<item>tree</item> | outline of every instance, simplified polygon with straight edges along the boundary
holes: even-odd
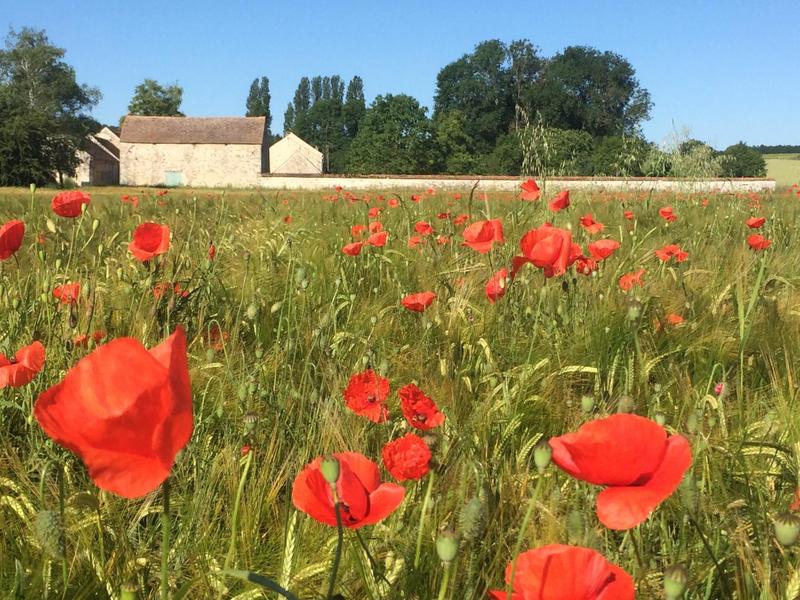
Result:
[[[150,116],[185,116],[179,110],[182,102],[183,88],[176,84],[165,87],[152,79],[146,79],[135,88],[134,95],[128,107],[128,114]]]
[[[762,155],[755,149],[748,146],[743,142],[740,142],[727,148],[723,153],[723,175],[727,177],[762,177],[766,176],[766,162]]]
[[[652,105],[648,91],[640,86],[630,63],[620,55],[583,46],[571,46],[547,61],[540,78],[535,85],[530,88],[528,105],[541,113],[545,126],[566,129],[580,129],[588,132],[595,137],[629,135],[637,133],[640,122],[649,118],[649,112]]]
[[[52,180],[55,173],[63,181],[63,175],[73,175],[79,162],[76,152],[90,132],[99,126],[88,113],[100,98],[99,90],[77,83],[74,69],[63,61],[65,51],[50,44],[45,32],[24,28],[18,32],[11,30],[6,39],[6,49],[0,52],[0,185],[25,185],[29,183],[41,184]]]
[[[354,76],[348,84],[343,111],[345,134],[348,139],[354,139],[358,131],[359,124],[366,111],[366,106],[363,85],[363,80],[358,76]]]
[[[272,121],[270,106],[270,102],[271,98],[269,86],[269,80],[266,76],[254,79],[250,87],[249,93],[246,102],[246,116],[251,117],[264,116],[266,119],[266,126],[268,131],[270,130]]]
[[[445,66],[437,76],[437,85],[434,103],[434,120],[438,120],[451,111],[458,110],[465,116],[465,133],[474,144],[470,151],[480,154],[487,154],[493,149],[498,138],[508,131],[514,115],[514,104],[512,90],[512,78],[508,65],[508,49],[500,40],[490,40],[478,44],[472,52]]]
[[[441,166],[440,156],[436,145],[433,125],[427,114],[427,109],[420,106],[417,100],[407,95],[390,95],[378,96],[367,111],[359,127],[359,131],[350,148],[347,158],[347,170],[351,173],[402,173],[407,174],[436,172]]]

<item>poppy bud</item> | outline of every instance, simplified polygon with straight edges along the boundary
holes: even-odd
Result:
[[[450,563],[457,555],[459,544],[458,539],[455,533],[449,530],[445,530],[439,534],[436,540],[436,547],[437,553],[441,561],[445,563]]]
[[[675,564],[664,570],[664,589],[667,600],[676,600],[682,596],[686,588],[689,577],[687,569],[682,564]]]
[[[130,583],[126,583],[121,586],[119,600],[137,600],[138,598],[137,589],[135,585]]]
[[[533,452],[534,458],[534,462],[540,474],[542,474],[551,461],[552,455],[552,448],[547,440],[541,440],[535,447]]]
[[[46,227],[50,233],[56,233],[56,227],[54,223],[50,218],[46,219]]]
[[[698,426],[698,417],[697,412],[693,411],[689,413],[687,418],[686,427],[688,433],[693,434],[697,432]]]
[[[262,357],[263,359],[263,350],[259,348],[255,350],[255,357],[260,360]]]
[[[249,413],[244,416],[244,434],[249,435],[253,433],[256,424],[258,419],[256,415],[251,413]]]
[[[335,457],[331,456],[323,459],[320,465],[320,470],[324,478],[329,484],[334,485],[337,483],[340,473],[340,466],[338,461]]]
[[[35,194],[36,190],[36,185],[35,183],[31,183],[29,186],[30,192],[32,195]]]
[[[92,224],[92,233],[96,232],[100,224],[100,221],[97,219],[93,219]]]
[[[594,397],[590,395],[584,395],[581,399],[581,406],[583,413],[591,413],[594,407],[595,401]]]
[[[618,402],[618,406],[617,413],[629,413],[633,412],[634,407],[634,403],[633,399],[628,396],[624,395],[619,398]]]
[[[460,512],[458,522],[458,527],[460,535],[468,542],[473,542],[480,539],[484,530],[486,513],[484,504],[479,497],[473,497],[463,506]]]
[[[250,303],[247,308],[246,311],[246,316],[249,320],[253,320],[257,317],[258,311],[258,309],[256,305],[252,303]]]
[[[627,317],[629,321],[633,322],[638,320],[641,315],[642,306],[640,302],[634,300],[629,303],[627,313]]]
[[[42,510],[37,513],[35,518],[34,531],[36,538],[46,552],[51,558],[58,559],[63,558],[64,528],[58,513],[48,510]]]
[[[568,539],[571,544],[581,545],[582,544],[585,532],[585,524],[583,512],[578,510],[572,510],[567,517],[567,531]]]
[[[55,270],[58,271],[60,270],[62,263],[61,259],[59,258],[57,258],[55,262]]]
[[[663,427],[665,425],[666,419],[665,415],[662,413],[657,413],[654,417],[655,422],[659,425]]]
[[[774,523],[775,536],[783,546],[790,546],[795,544],[800,536],[800,517],[790,513],[784,513],[775,518]]]
[[[12,308],[16,310],[17,309],[19,308],[20,302],[18,298],[14,298],[12,301]]]
[[[691,474],[687,473],[684,478],[679,487],[679,491],[682,502],[691,514],[697,511],[699,503],[699,496],[695,480]]]

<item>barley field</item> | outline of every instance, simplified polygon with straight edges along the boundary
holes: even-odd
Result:
[[[365,194],[336,188],[313,193],[103,188],[56,194],[57,190],[0,189],[0,591],[8,598],[218,598],[375,599],[590,598],[793,599],[800,594],[798,551],[800,492],[800,276],[797,187],[763,195],[560,193],[526,182],[517,194],[399,190]]]

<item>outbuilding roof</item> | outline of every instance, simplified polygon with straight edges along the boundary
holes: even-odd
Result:
[[[124,143],[177,144],[227,144],[260,145],[264,142],[266,124],[265,117],[171,117],[127,115],[123,121],[120,141]]]

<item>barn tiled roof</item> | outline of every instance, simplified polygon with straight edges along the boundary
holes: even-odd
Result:
[[[120,139],[123,143],[202,144],[250,144],[259,145],[263,143],[266,123],[264,117],[164,117],[127,115],[123,121]]]

